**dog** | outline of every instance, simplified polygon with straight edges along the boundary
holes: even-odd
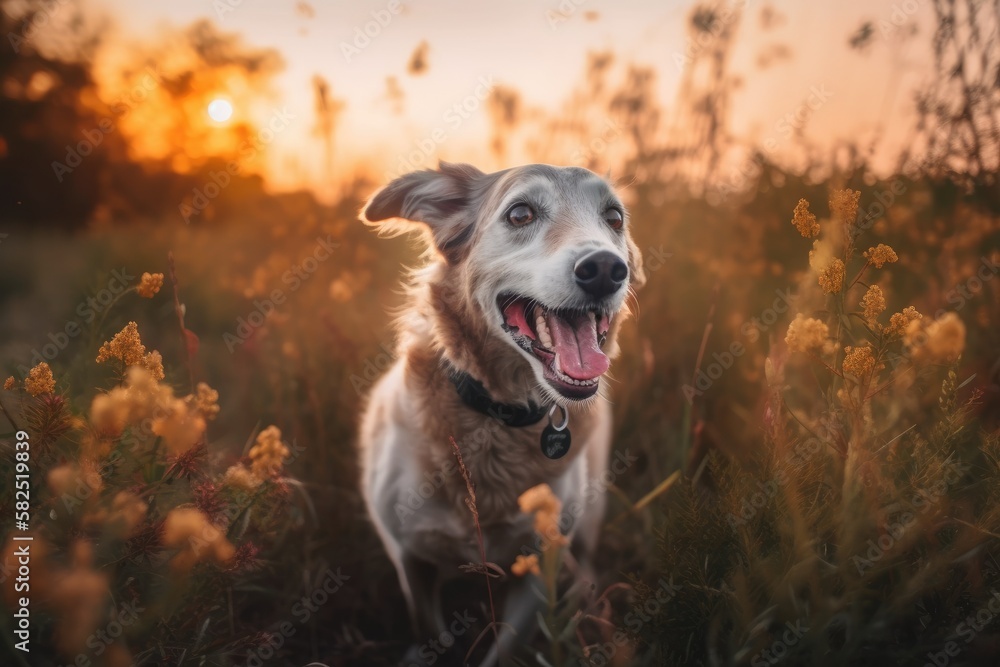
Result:
[[[441,585],[463,574],[459,566],[481,562],[475,524],[467,502],[468,492],[451,443],[453,437],[473,482],[486,558],[506,568],[537,545],[531,517],[519,511],[518,496],[536,485],[547,483],[565,507],[561,524],[577,563],[586,566],[596,545],[604,508],[604,494],[586,493],[606,470],[613,427],[604,376],[618,351],[617,335],[629,312],[627,297],[645,281],[640,251],[632,239],[626,209],[609,181],[584,168],[533,164],[487,174],[470,165],[442,163],[437,167],[398,177],[372,196],[361,213],[362,221],[388,236],[419,230],[427,237],[429,262],[413,272],[398,325],[396,362],[372,388],[360,427],[361,488],[372,521],[397,572],[418,645],[444,636],[451,629],[442,610]],[[499,637],[480,664],[493,665],[531,637],[539,604],[533,576],[506,576]],[[441,658],[427,649],[418,656],[415,644],[404,664],[426,664]]]

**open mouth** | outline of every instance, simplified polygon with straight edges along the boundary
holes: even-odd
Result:
[[[504,322],[503,327],[519,346],[541,362],[545,379],[563,396],[570,399],[581,400],[591,397],[597,392],[601,375],[607,371],[610,363],[602,349],[613,317],[597,308],[581,309],[557,309],[549,308],[533,299],[513,294],[502,294],[497,300]]]

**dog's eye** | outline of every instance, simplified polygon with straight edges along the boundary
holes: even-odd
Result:
[[[525,204],[518,204],[511,208],[507,215],[508,221],[513,225],[519,227],[527,225],[534,221],[535,217],[535,213],[532,208]]]
[[[621,229],[624,221],[622,213],[618,209],[610,208],[604,214],[605,222],[611,227],[616,230]]]

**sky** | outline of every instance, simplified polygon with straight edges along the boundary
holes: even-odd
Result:
[[[349,2],[280,0],[172,0],[162,3],[127,0],[84,0],[90,11],[112,19],[111,40],[143,42],[165,30],[208,17],[223,30],[241,33],[249,45],[276,48],[286,63],[276,80],[276,105],[295,118],[269,148],[268,178],[276,190],[307,185],[321,194],[329,192],[321,142],[314,132],[312,79],[318,74],[330,83],[333,96],[346,102],[335,139],[335,163],[370,163],[377,172],[397,171],[400,159],[434,136],[430,159],[462,160],[484,152],[488,115],[481,103],[484,81],[514,86],[529,103],[555,108],[581,79],[588,51],[612,50],[619,60],[657,67],[657,92],[668,109],[676,95],[687,42],[685,29],[691,2],[628,0],[509,0],[494,2],[452,0],[353,0]],[[921,83],[927,69],[926,28],[912,41],[901,40],[903,22],[925,25],[930,11],[925,0],[846,0],[840,3],[734,0],[745,8],[733,65],[744,81],[733,100],[732,128],[736,136],[762,141],[774,137],[781,153],[780,122],[812,102],[805,136],[822,146],[843,138],[882,141],[882,164],[902,143],[912,117],[912,90]],[[847,48],[847,39],[863,20],[874,20],[876,29],[873,45],[863,55]],[[407,65],[416,48],[426,41],[428,69],[418,77],[407,73]],[[386,77],[395,77],[404,98],[404,114],[395,114],[387,97]],[[756,66],[760,55],[779,44],[791,54],[762,70]],[[469,110],[458,124],[445,114],[457,103]],[[777,18],[766,31],[760,17],[766,3]]]

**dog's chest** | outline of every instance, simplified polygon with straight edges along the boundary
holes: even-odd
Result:
[[[541,452],[541,435],[544,423],[528,427],[508,427],[490,418],[470,420],[469,424],[460,424],[457,429],[461,434],[456,440],[464,463],[475,486],[477,506],[481,516],[489,520],[503,520],[506,515],[518,513],[517,497],[526,490],[541,483],[546,483],[555,490],[562,485],[561,480],[576,464],[580,448],[557,460],[547,459]],[[458,479],[452,488],[462,505],[467,494],[463,480]],[[438,453],[445,455],[455,456],[453,451]]]
[[[463,406],[460,399],[447,384],[423,395],[425,399],[407,413],[419,418],[401,429],[415,437],[405,449],[417,457],[417,470],[408,471],[421,486],[433,494],[403,527],[408,545],[417,551],[466,562],[478,560],[477,530],[472,512],[466,501],[470,494],[463,477],[452,441],[456,444],[473,487],[477,514],[487,547],[487,558],[500,561],[537,548],[532,516],[523,514],[517,500],[527,489],[546,483],[562,502],[565,514],[587,512],[585,493],[589,473],[587,451],[601,435],[591,414],[575,414],[571,421],[572,446],[566,455],[554,461],[542,454],[541,435],[548,421],[525,427],[513,427]],[[571,537],[575,527],[573,519],[562,530]]]

